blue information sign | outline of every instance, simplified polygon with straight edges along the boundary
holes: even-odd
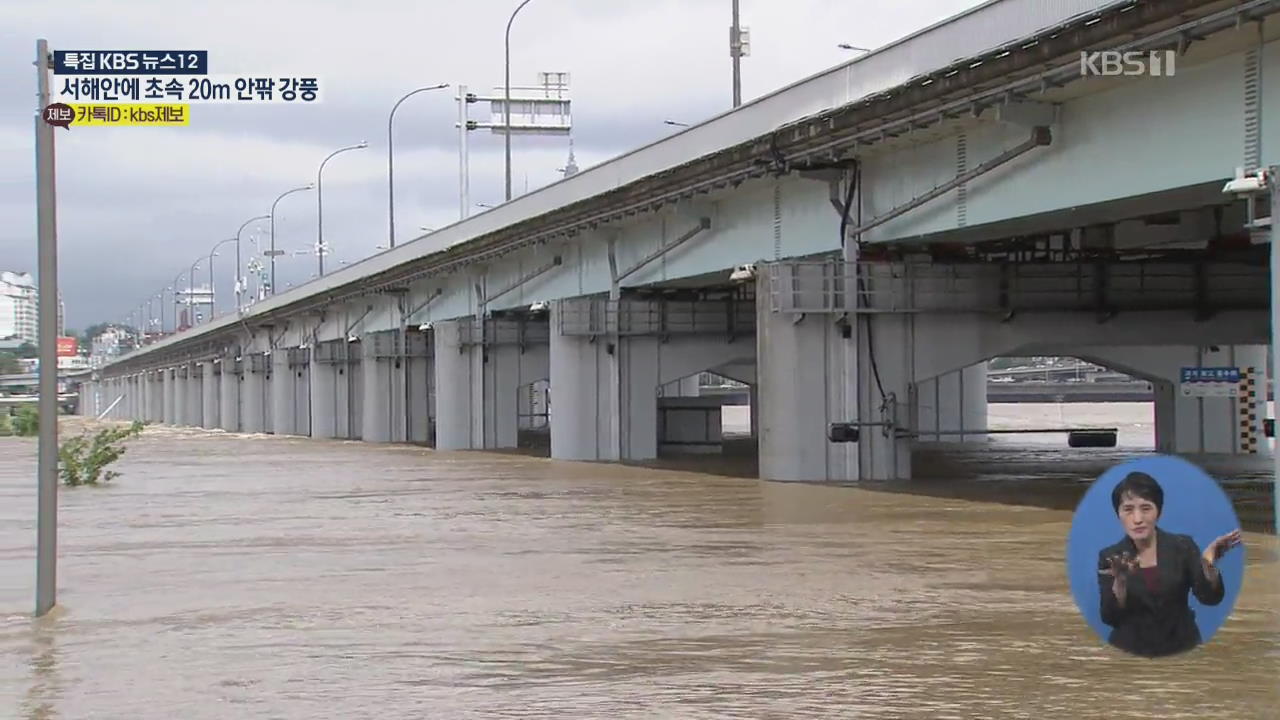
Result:
[[[1240,368],[1236,367],[1182,367],[1180,377],[1181,388],[1183,396],[1231,396],[1236,392],[1241,378]]]

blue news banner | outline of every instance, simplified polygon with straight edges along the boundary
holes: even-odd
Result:
[[[53,74],[76,75],[135,75],[140,74],[201,75],[208,74],[208,50],[62,50],[54,50]]]

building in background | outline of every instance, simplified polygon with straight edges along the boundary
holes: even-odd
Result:
[[[89,357],[89,366],[95,369],[100,368],[122,354],[125,350],[132,347],[132,338],[127,330],[113,326],[105,329],[93,339]]]
[[[17,273],[6,271],[0,271],[0,339],[14,338],[34,344],[38,341],[37,320],[37,289],[33,277],[28,273]]]
[[[33,276],[26,272],[0,271],[0,340],[16,338],[25,343],[37,344],[39,335],[38,328],[38,286]],[[61,336],[64,332],[65,308],[61,292],[58,293],[57,335]]]

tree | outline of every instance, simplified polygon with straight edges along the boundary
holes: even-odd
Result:
[[[18,361],[17,357],[12,353],[6,352],[0,352],[0,375],[16,374],[20,374],[22,371],[21,365]]]
[[[18,358],[27,359],[33,359],[38,357],[38,348],[31,343],[27,342],[18,347],[15,354]]]

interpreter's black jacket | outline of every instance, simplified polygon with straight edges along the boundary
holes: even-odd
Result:
[[[1139,572],[1127,572],[1126,606],[1121,608],[1113,592],[1111,575],[1099,573],[1101,621],[1113,628],[1108,641],[1116,647],[1141,656],[1169,655],[1191,649],[1202,641],[1188,597],[1190,591],[1204,605],[1217,605],[1224,598],[1225,588],[1220,568],[1216,582],[1211,582],[1205,575],[1201,560],[1201,551],[1190,536],[1166,532],[1156,528],[1158,586],[1153,594]],[[1126,552],[1136,557],[1137,549],[1133,541],[1127,537],[1099,552],[1099,571],[1108,567],[1107,558]]]

